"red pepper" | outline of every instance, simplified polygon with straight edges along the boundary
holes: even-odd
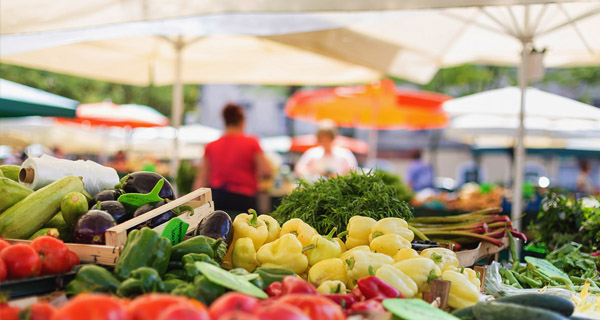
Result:
[[[357,285],[355,288],[351,290],[351,294],[352,294],[356,297],[357,301],[361,301],[366,299],[360,290],[360,289]]]
[[[277,303],[283,303],[293,305],[301,310],[313,320],[345,320],[346,318],[341,307],[332,301],[322,296],[314,294],[291,294],[280,297]]]
[[[282,283],[280,282],[272,282],[265,290],[269,297],[278,297],[282,295]]]
[[[367,311],[380,312],[384,312],[386,311],[382,304],[380,300],[376,299],[369,299],[367,300],[355,303],[350,309],[350,311]]]
[[[359,302],[357,298],[354,294],[350,293],[348,294],[328,294],[322,295],[325,297],[333,301],[339,305],[344,309],[347,309],[351,307],[354,303]]]
[[[382,300],[384,299],[402,297],[400,292],[396,289],[382,280],[374,276],[369,276],[369,277],[358,280],[357,284],[360,291],[366,299],[378,299]]]
[[[590,254],[593,256],[600,256],[600,249],[599,251],[593,252]]]
[[[315,294],[317,293],[316,289],[313,285],[306,281],[300,278],[293,276],[286,276],[282,281],[282,295],[285,295],[293,293],[298,294]]]
[[[522,233],[512,229],[508,231],[516,238],[518,238],[524,241],[527,241],[527,239],[526,235]]]

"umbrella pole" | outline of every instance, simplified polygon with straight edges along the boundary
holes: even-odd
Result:
[[[366,166],[373,168],[375,168],[377,155],[378,135],[378,130],[375,128],[373,128],[369,130],[369,134],[368,139],[369,148],[367,156]]]
[[[523,47],[521,59],[521,63],[519,73],[519,84],[521,91],[521,96],[519,118],[519,125],[516,138],[516,143],[514,155],[514,162],[513,195],[511,218],[514,228],[521,231],[521,220],[517,219],[522,215],[523,203],[523,198],[522,193],[524,174],[525,151],[524,144],[524,134],[525,130],[524,125],[525,103],[527,84],[527,60],[527,52],[530,42],[523,42]],[[520,253],[520,243],[517,243],[517,252]]]
[[[172,106],[172,126],[175,128],[176,132],[173,142],[173,151],[171,159],[170,174],[172,179],[176,179],[179,165],[179,154],[178,131],[181,124],[183,105],[183,98],[182,69],[182,53],[184,45],[183,37],[179,36],[174,44],[174,48],[176,57],[175,60],[175,74],[173,87]]]

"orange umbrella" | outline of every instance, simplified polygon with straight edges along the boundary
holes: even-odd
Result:
[[[392,80],[386,79],[375,83],[359,86],[330,88],[311,90],[302,90],[294,94],[288,101],[285,108],[286,115],[292,118],[314,121],[329,119],[344,127],[355,127],[373,129],[408,129],[415,130],[444,128],[448,123],[449,119],[440,104],[452,98],[441,94],[421,91],[401,91],[397,90]]]
[[[365,154],[368,152],[369,148],[368,144],[362,141],[342,136],[337,136],[334,141],[334,145],[348,149],[353,152],[359,154]],[[302,153],[313,147],[315,147],[318,145],[316,135],[303,135],[301,136],[296,136],[292,138],[290,149],[289,151],[292,152]]]
[[[285,112],[288,117],[316,122],[329,119],[344,127],[355,127],[372,129],[369,139],[370,150],[368,158],[370,163],[374,162],[376,156],[377,134],[377,129],[407,129],[412,130],[435,129],[443,128],[448,124],[449,118],[443,110],[442,103],[452,98],[441,94],[421,91],[398,91],[390,78],[381,81],[366,85],[347,87],[328,88],[312,90],[302,90],[294,94],[286,103]]]
[[[81,104],[76,111],[76,118],[72,119],[59,119],[59,122],[87,124],[93,126],[105,126],[128,127],[134,128],[139,127],[157,127],[168,126],[169,122],[168,118],[149,106],[131,104],[125,105],[118,105],[111,102],[103,102],[99,103]]]

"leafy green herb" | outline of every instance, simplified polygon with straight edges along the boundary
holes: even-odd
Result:
[[[581,252],[580,250],[582,246],[576,243],[568,243],[547,255],[546,259],[558,268],[562,270],[571,276],[586,278],[596,279],[599,275],[597,264],[600,264],[600,259],[589,254]]]
[[[319,180],[312,184],[301,180],[298,187],[289,195],[283,199],[281,204],[272,214],[282,223],[293,218],[299,218],[312,226],[321,234],[327,234],[331,228],[336,227],[340,230],[346,230],[348,220],[353,216],[358,215],[367,216],[377,220],[387,217],[399,217],[408,220],[413,217],[412,210],[408,204],[398,198],[396,189],[392,186],[384,184],[381,171],[374,172],[352,172],[346,175],[332,178]]]

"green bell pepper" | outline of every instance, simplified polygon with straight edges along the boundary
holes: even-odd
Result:
[[[258,274],[264,283],[264,286],[267,287],[274,282],[280,282],[287,276],[295,276],[295,273],[291,270],[280,268],[267,268],[259,267],[252,273]]]
[[[208,280],[207,278],[202,275],[199,275],[194,278],[193,284],[185,283],[187,284],[181,284],[171,291],[171,294],[176,295],[183,296],[194,299],[198,300],[206,305],[210,305],[214,301],[226,292],[225,288]]]
[[[134,230],[129,232],[128,238],[122,253],[115,266],[114,273],[116,277],[124,280],[128,278],[131,272],[141,267],[149,267],[155,269],[160,276],[166,272],[171,254],[171,243],[169,239],[165,237],[161,237],[159,233],[148,228],[143,228],[140,230]]]
[[[212,264],[216,266],[219,266],[219,264],[213,260],[210,256],[204,253],[189,253],[185,255],[184,255],[182,259],[183,266],[189,263],[191,263],[192,264],[197,261],[207,262]]]
[[[259,288],[263,289],[263,291],[266,287],[264,282],[260,275],[253,273],[257,275],[258,276],[254,279],[248,281]],[[233,274],[238,275],[245,276],[250,274],[246,269],[242,268],[235,268],[229,271],[229,272]]]
[[[165,291],[166,292],[171,292],[180,286],[184,286],[188,284],[188,283],[182,280],[178,279],[170,279],[164,281]]]
[[[133,297],[152,292],[165,292],[165,286],[157,271],[149,267],[142,267],[135,270],[130,273],[130,278],[122,282],[117,291],[117,295],[124,297]]]
[[[227,251],[227,246],[221,239],[217,240],[204,236],[197,236],[184,241],[172,247],[171,260],[174,261],[180,261],[183,257],[185,255],[189,253],[204,253],[216,261],[221,263],[221,260]]]
[[[95,265],[84,265],[78,272],[74,280],[67,284],[65,291],[68,295],[76,295],[76,294],[93,292],[110,293],[115,294],[121,283],[107,270],[102,267]]]
[[[180,269],[178,270],[172,270],[166,273],[164,277],[165,282],[167,280],[175,279],[180,280],[181,280],[185,278],[185,275],[184,270]]]

